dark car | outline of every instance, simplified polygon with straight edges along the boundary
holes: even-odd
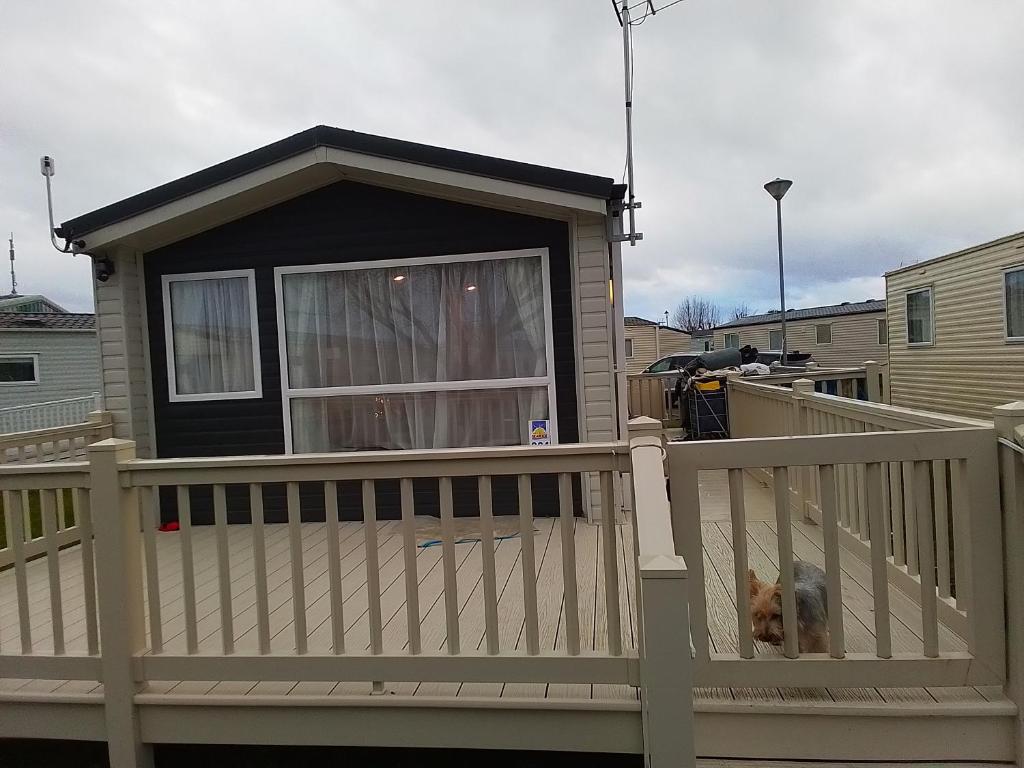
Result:
[[[675,353],[661,358],[644,369],[641,373],[648,374],[664,373],[677,370],[681,370],[691,361],[698,357],[698,353]]]

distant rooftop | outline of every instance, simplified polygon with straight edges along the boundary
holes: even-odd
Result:
[[[688,333],[681,329],[669,326],[643,318],[635,316],[624,316],[624,327],[635,327],[658,326],[674,332],[683,333]]]
[[[828,318],[867,313],[882,312],[886,310],[886,300],[870,299],[862,302],[844,302],[837,304],[801,309],[787,309],[786,316],[787,322],[792,321]],[[753,315],[742,318],[717,326],[715,330],[720,329],[774,323],[780,322],[781,313],[778,309],[764,314]]]
[[[66,309],[42,295],[37,294],[27,295],[8,294],[0,296],[0,312],[37,312],[41,313],[52,312],[67,313]]]
[[[7,330],[49,330],[56,331],[79,330],[95,330],[95,315],[87,313],[0,311],[0,331]]]

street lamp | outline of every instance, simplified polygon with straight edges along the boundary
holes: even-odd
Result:
[[[783,252],[781,201],[793,183],[791,180],[777,178],[765,184],[764,188],[777,202],[777,221],[779,264],[780,300],[781,304],[781,332],[782,336],[781,355],[781,366],[787,366],[786,309]]]

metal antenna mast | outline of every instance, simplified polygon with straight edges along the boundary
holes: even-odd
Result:
[[[11,297],[17,296],[17,284],[15,272],[15,252],[14,247],[13,232],[11,232],[9,239],[9,253],[10,263],[11,285]]]
[[[634,175],[632,145],[632,92],[631,29],[629,11],[629,0],[622,0],[621,9],[616,0],[611,1],[623,31],[623,44],[625,87],[626,160],[628,196],[625,206],[629,217],[629,233],[620,238],[624,241],[628,240],[631,246],[635,246],[637,241],[642,239],[642,233],[636,232],[635,210],[641,207],[641,203],[635,200],[634,187]],[[652,11],[653,4],[649,3]]]

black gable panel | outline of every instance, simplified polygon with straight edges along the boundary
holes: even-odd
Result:
[[[339,182],[228,224],[146,254],[144,259],[158,457],[210,456],[284,453],[280,372],[273,268],[278,266],[350,262],[543,247],[549,248],[558,424],[561,442],[578,441],[578,424],[568,225],[564,222],[499,211],[350,182]],[[255,268],[262,365],[262,399],[172,403],[168,399],[161,280],[163,274]]]

